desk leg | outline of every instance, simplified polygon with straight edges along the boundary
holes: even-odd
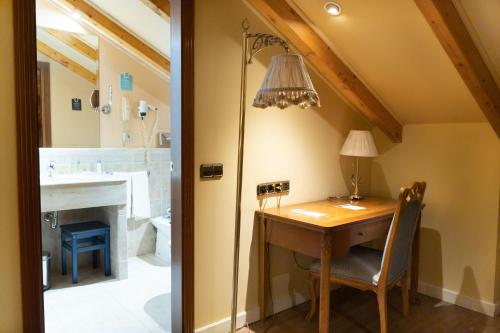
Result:
[[[266,320],[266,294],[268,289],[267,282],[266,278],[268,273],[267,270],[268,266],[266,248],[266,221],[262,219],[259,223],[259,300],[260,318],[261,322]]]
[[[418,289],[419,264],[419,258],[420,236],[421,212],[419,216],[413,244],[412,252],[411,271],[411,280],[410,299],[411,304],[419,304],[419,301],[417,293]]]
[[[320,296],[319,319],[319,333],[329,333],[329,323],[330,301],[330,273],[331,249],[332,245],[331,240],[331,234],[329,232],[322,234],[321,247],[321,261],[320,284]]]

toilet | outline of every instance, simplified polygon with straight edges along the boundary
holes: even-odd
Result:
[[[152,218],[152,223],[157,229],[156,245],[155,256],[163,261],[168,264],[172,263],[171,262],[171,218],[167,216],[162,216],[158,217]]]

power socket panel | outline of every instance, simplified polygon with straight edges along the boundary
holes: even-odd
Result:
[[[262,183],[257,185],[257,197],[260,198],[271,197],[281,195],[285,195],[289,194],[290,188],[290,181],[286,180],[287,181],[278,181],[266,183]]]

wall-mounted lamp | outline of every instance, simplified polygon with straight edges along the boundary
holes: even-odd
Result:
[[[342,11],[342,7],[338,3],[329,1],[324,4],[324,8],[327,13],[333,16],[337,16],[341,15]]]

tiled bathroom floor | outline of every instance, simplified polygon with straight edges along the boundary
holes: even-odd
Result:
[[[163,265],[152,253],[144,256],[129,258],[129,278],[125,280],[103,279],[103,273],[99,270],[92,272],[83,270],[80,275],[81,283],[73,287],[70,281],[70,273],[67,277],[53,276],[53,288],[44,293],[45,315],[45,325],[47,333],[78,332],[93,333],[163,333],[171,331],[171,266]]]

